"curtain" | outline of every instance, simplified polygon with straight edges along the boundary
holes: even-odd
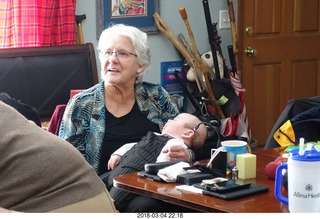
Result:
[[[76,44],[76,23],[75,18],[76,0],[0,0],[0,48],[25,47],[44,46]]]

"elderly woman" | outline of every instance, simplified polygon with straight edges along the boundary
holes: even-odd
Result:
[[[65,111],[60,127],[59,136],[65,139],[75,146],[84,156],[87,161],[93,166],[99,175],[107,171],[107,164],[111,154],[121,146],[127,143],[137,142],[149,131],[160,132],[166,122],[179,114],[182,106],[182,100],[172,97],[164,88],[157,84],[143,82],[143,77],[150,67],[150,55],[147,40],[147,34],[135,27],[120,24],[116,24],[103,31],[100,37],[98,45],[99,57],[101,65],[101,75],[102,81],[98,84],[82,92],[70,99]],[[192,151],[179,145],[169,147],[168,154],[171,159],[183,159],[190,160],[194,157]],[[134,206],[128,207],[127,211],[158,211],[162,210],[169,211],[169,209],[162,209],[158,206],[154,205],[155,200],[141,202],[133,200]],[[152,207],[148,207],[149,203]]]

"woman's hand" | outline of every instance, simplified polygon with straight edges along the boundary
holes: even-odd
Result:
[[[190,161],[190,154],[187,148],[182,147],[184,146],[178,145],[172,145],[163,149],[162,153],[167,153],[170,158],[170,160],[175,160],[179,159],[183,160]]]

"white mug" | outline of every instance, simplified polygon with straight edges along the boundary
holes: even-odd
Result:
[[[236,166],[236,156],[239,154],[243,154],[247,152],[247,142],[239,140],[225,140],[227,141],[222,141],[221,144],[224,150],[227,151],[227,167],[230,171],[231,170]]]
[[[320,213],[320,177],[319,173],[320,169],[320,154],[313,146],[310,150],[305,151],[301,156],[297,150],[293,151],[289,154],[287,163],[283,163],[278,166],[276,172],[274,196],[280,201],[288,205],[289,212],[294,213],[303,213],[301,212],[309,213],[313,213],[317,212]],[[287,170],[288,182],[288,197],[283,196],[281,193],[282,186],[283,170]]]

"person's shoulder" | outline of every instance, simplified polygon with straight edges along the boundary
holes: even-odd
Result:
[[[93,97],[97,96],[98,95],[103,95],[103,83],[101,82],[89,88],[84,90],[76,95],[71,99],[73,99],[77,101],[79,101],[87,99],[94,99]]]
[[[81,94],[84,96],[89,95],[93,95],[97,93],[99,91],[103,91],[104,89],[104,87],[103,82],[101,82],[87,89],[80,93]]]
[[[38,111],[37,108],[34,107],[30,105],[12,97],[8,94],[4,92],[1,92],[0,95],[0,101],[1,101],[8,105],[12,107],[20,113],[29,120],[33,121],[34,122],[39,126],[41,126],[40,116]]]
[[[165,90],[160,84],[156,83],[149,82],[145,81],[141,82],[143,83],[136,84],[136,88],[139,89],[143,89],[149,93],[162,93],[166,92]]]
[[[160,84],[144,81],[141,83],[137,84],[138,87],[139,85],[144,87],[147,88],[158,88],[162,86]]]

